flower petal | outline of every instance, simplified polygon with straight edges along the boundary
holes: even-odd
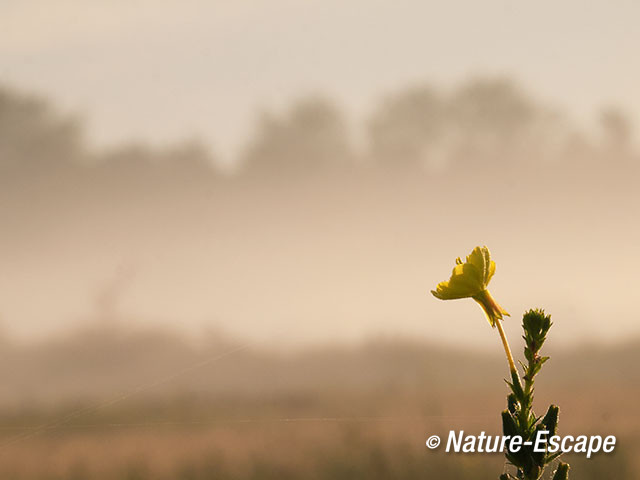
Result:
[[[496,265],[494,261],[492,260],[491,259],[490,263],[488,275],[485,282],[485,285],[488,285],[495,272],[496,268]]]
[[[490,253],[487,247],[483,246],[484,247],[475,247],[469,256],[467,256],[467,262],[475,266],[481,274],[482,282],[486,288],[490,279],[493,274],[491,271],[491,266],[492,262],[490,257]],[[495,272],[495,264],[493,269]]]
[[[485,289],[482,279],[482,273],[474,264],[468,263],[456,265],[449,280],[439,283],[435,291],[431,293],[438,298],[445,300],[471,297],[478,294]]]

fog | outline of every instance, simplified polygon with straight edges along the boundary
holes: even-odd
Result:
[[[82,113],[91,124],[88,134],[92,141],[108,145],[138,138],[162,145],[194,135],[203,137],[222,153],[221,159],[228,162],[243,147],[257,108],[285,108],[292,98],[323,91],[345,107],[347,115],[357,121],[368,117],[380,96],[405,85],[427,81],[450,87],[473,74],[514,76],[541,97],[555,104],[581,122],[588,123],[601,104],[612,103],[627,106],[634,117],[640,109],[640,97],[637,90],[640,72],[636,59],[640,33],[636,27],[640,6],[632,1],[607,2],[547,1],[516,5],[504,0],[435,2],[407,0],[393,2],[357,0],[347,3],[335,0],[297,2],[288,0],[258,1],[149,0],[98,2],[59,0],[54,8],[46,0],[0,2],[0,80],[53,98],[64,110]]]
[[[473,300],[439,301],[429,293],[475,245],[488,245],[497,268],[489,290],[511,316],[503,322],[516,360],[522,359],[521,320],[524,311],[538,306],[553,316],[553,327],[540,355],[552,357],[536,380],[534,408],[539,415],[550,402],[561,406],[561,435],[615,435],[619,442],[612,455],[566,455],[573,479],[639,478],[638,365],[640,325],[636,303],[640,260],[640,146],[638,142],[640,3],[627,1],[513,3],[504,0],[398,1],[185,0],[0,1],[0,470],[0,477],[25,480],[376,479],[492,479],[511,468],[501,455],[452,456],[425,448],[425,438],[453,429],[497,434],[505,405],[507,364],[499,337]]]
[[[341,106],[327,97],[316,95],[292,101],[286,108],[260,114],[231,171],[216,164],[216,153],[202,141],[188,140],[160,147],[139,142],[97,148],[87,141],[83,120],[60,112],[51,101],[6,86],[0,95],[2,264],[0,308],[6,335],[25,340],[47,337],[73,327],[107,323],[128,327],[160,325],[196,337],[204,331],[215,330],[252,341],[297,348],[313,343],[356,341],[379,336],[416,337],[485,349],[497,343],[474,302],[439,303],[428,291],[448,276],[456,256],[467,255],[474,245],[489,244],[498,266],[491,292],[517,320],[505,322],[516,336],[519,314],[527,308],[542,307],[551,312],[558,326],[554,339],[560,344],[618,341],[639,334],[635,304],[639,195],[636,185],[639,169],[632,120],[622,108],[606,107],[596,116],[594,129],[581,128],[560,109],[507,78],[477,77],[447,88],[428,82],[399,89],[383,97],[361,127],[367,140],[356,146]]]

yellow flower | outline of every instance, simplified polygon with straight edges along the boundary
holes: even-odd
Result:
[[[456,258],[456,265],[449,280],[439,283],[431,293],[436,297],[443,300],[447,300],[463,298],[472,298],[480,304],[491,326],[495,327],[497,321],[509,315],[492,297],[487,289],[488,284],[495,272],[495,262],[491,261],[489,249],[484,246],[474,248],[464,264],[460,258]]]

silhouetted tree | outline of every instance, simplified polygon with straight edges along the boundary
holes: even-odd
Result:
[[[341,167],[351,156],[348,132],[342,115],[336,107],[325,99],[314,97],[297,102],[282,117],[267,112],[261,116],[255,137],[251,141],[242,159],[246,169],[253,172],[279,175],[283,173],[318,171]]]
[[[0,168],[15,170],[29,171],[56,168],[71,164],[79,160],[83,153],[81,131],[77,119],[63,116],[51,108],[47,102],[39,98],[20,94],[8,89],[0,87]]]
[[[196,140],[156,149],[138,142],[122,146],[100,155],[95,162],[95,166],[88,173],[89,183],[121,198],[125,195],[130,198],[153,197],[164,202],[172,195],[185,195],[209,190],[219,177],[214,167],[213,160],[207,148]]]
[[[409,89],[388,98],[375,113],[369,124],[369,134],[372,156],[379,164],[396,167],[413,168],[424,166],[444,166],[458,163],[486,165],[507,160],[513,162],[526,158],[548,156],[549,151],[557,148],[560,133],[559,124],[553,113],[535,104],[511,82],[505,80],[481,79],[465,84],[450,96],[439,95],[427,86]]]
[[[478,158],[484,162],[490,160],[511,160],[520,153],[519,149],[525,144],[535,125],[538,111],[534,105],[512,82],[505,80],[482,80],[473,81],[463,86],[454,94],[449,106],[451,119],[459,150],[456,156],[470,162]]]
[[[630,153],[631,145],[633,134],[633,130],[630,118],[621,110],[614,107],[610,107],[603,109],[600,113],[600,126],[602,133],[604,151],[605,155],[613,155],[619,157],[624,157]]]
[[[395,168],[413,167],[429,161],[447,128],[447,112],[442,98],[428,86],[410,88],[386,99],[374,114],[368,125],[372,157],[376,163]]]
[[[147,178],[160,177],[167,177],[170,181],[172,177],[182,177],[208,175],[214,172],[213,165],[213,160],[207,148],[200,142],[193,140],[158,149],[139,143],[133,143],[119,147],[101,156],[98,162],[103,170],[113,174],[131,177],[136,176]]]

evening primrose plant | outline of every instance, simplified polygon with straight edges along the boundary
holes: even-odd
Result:
[[[437,299],[448,300],[470,298],[476,301],[482,309],[490,325],[498,330],[509,365],[511,381],[507,381],[511,392],[507,397],[507,409],[502,412],[503,432],[505,436],[520,436],[524,442],[534,441],[540,431],[548,431],[550,437],[556,434],[559,408],[552,404],[544,417],[537,417],[533,410],[534,381],[542,366],[549,359],[539,353],[546,339],[547,334],[552,324],[550,316],[540,309],[530,310],[523,315],[523,325],[525,346],[524,351],[525,363],[519,362],[523,370],[522,380],[515,364],[507,338],[502,325],[505,316],[510,316],[494,299],[489,292],[488,285],[496,270],[496,266],[487,247],[475,247],[464,263],[459,257],[449,280],[441,282],[431,292]],[[534,451],[533,445],[529,446],[525,445],[517,451],[507,448],[505,454],[507,461],[516,468],[516,474],[504,473],[500,476],[500,480],[538,480],[543,478],[545,467],[555,460],[560,454],[543,451]],[[560,462],[553,476],[553,480],[568,480],[569,464]]]

